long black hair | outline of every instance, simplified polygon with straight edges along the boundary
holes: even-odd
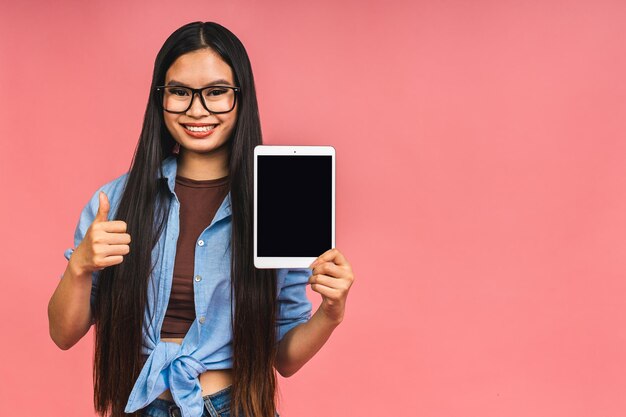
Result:
[[[142,331],[149,279],[155,260],[151,258],[151,252],[163,231],[171,197],[164,178],[159,179],[161,162],[170,155],[175,142],[164,123],[163,113],[155,87],[164,83],[166,72],[176,59],[186,53],[207,48],[216,52],[233,70],[236,85],[242,88],[238,100],[238,117],[228,143],[230,152],[229,169],[232,215],[231,256],[231,290],[235,304],[233,323],[233,379],[231,409],[235,417],[243,410],[245,416],[270,417],[275,416],[276,380],[274,365],[277,349],[275,328],[277,291],[275,269],[255,269],[253,264],[252,241],[253,177],[253,150],[262,140],[253,74],[247,52],[238,38],[226,28],[214,22],[194,22],[182,26],[171,34],[157,54],[144,121],[116,218],[127,222],[127,231],[131,236],[130,251],[122,263],[101,271],[95,305],[94,402],[96,411],[102,416],[122,417],[131,391],[143,365],[142,346]]]

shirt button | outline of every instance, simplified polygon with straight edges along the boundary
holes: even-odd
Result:
[[[200,240],[197,242],[199,246],[203,246],[204,245],[204,241],[202,240]]]
[[[199,318],[199,323],[202,324],[205,322],[205,317],[203,316]]]
[[[197,275],[196,274],[195,279],[196,282],[200,282],[202,279],[203,278],[199,275]]]

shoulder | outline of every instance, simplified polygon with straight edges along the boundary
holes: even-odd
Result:
[[[121,198],[121,196],[125,188],[129,173],[125,173],[108,182],[100,187],[101,190],[105,192],[111,201]]]
[[[126,182],[129,174],[127,172],[113,179],[98,187],[92,194],[90,199],[83,210],[91,213],[95,216],[99,206],[99,194],[102,190],[106,195],[109,201],[110,205],[109,219],[115,218],[115,214],[119,205],[124,190],[126,186]]]

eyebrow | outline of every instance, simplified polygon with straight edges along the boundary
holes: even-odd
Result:
[[[223,79],[217,79],[203,86],[204,87],[206,87],[216,85],[232,85],[227,80]],[[169,86],[174,86],[191,87],[188,85],[179,81],[174,80],[170,80],[167,84]]]

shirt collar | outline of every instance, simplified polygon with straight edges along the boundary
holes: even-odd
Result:
[[[159,178],[167,178],[169,183],[169,180],[174,180],[176,175],[177,169],[177,159],[176,155],[170,155],[162,161],[161,166],[161,170]]]

